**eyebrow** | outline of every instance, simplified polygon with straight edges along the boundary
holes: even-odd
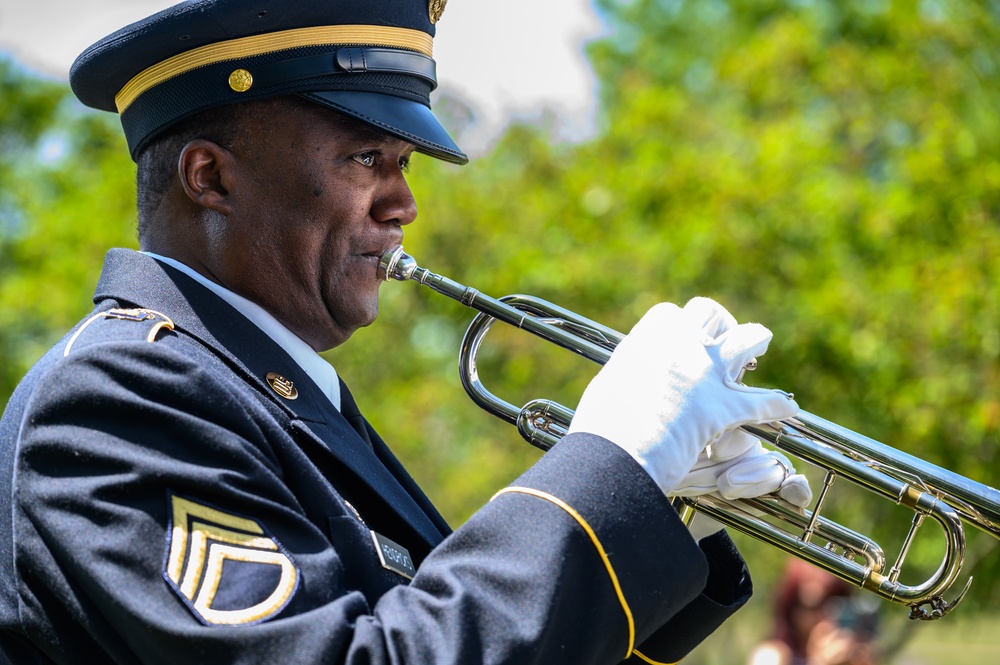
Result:
[[[381,147],[385,147],[397,144],[401,146],[415,146],[411,143],[382,130],[375,128],[365,126],[364,131],[356,133],[357,138],[364,142],[368,142],[375,143]]]
[[[387,143],[398,139],[387,132],[359,122],[358,124],[351,127],[350,130],[360,139],[366,141],[382,143]]]
[[[338,120],[338,130],[343,132],[352,134],[355,139],[362,142],[376,143],[381,146],[397,143],[407,145],[413,145],[411,143],[389,133],[384,130],[374,127],[360,120],[350,116],[345,115]]]

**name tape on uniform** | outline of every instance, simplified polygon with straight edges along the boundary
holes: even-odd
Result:
[[[371,532],[382,567],[402,575],[408,579],[412,579],[416,571],[409,553],[406,548],[386,537],[372,530]]]

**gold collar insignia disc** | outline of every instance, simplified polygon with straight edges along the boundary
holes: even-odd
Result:
[[[269,386],[280,396],[288,400],[295,400],[298,396],[298,392],[293,383],[293,382],[274,372],[271,372],[266,375],[266,380]]]

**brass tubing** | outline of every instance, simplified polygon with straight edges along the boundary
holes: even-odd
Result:
[[[727,502],[707,496],[683,502],[723,523],[821,567],[847,581],[887,599],[911,606],[911,618],[932,619],[941,617],[955,606],[965,592],[949,606],[941,596],[954,582],[964,561],[965,539],[963,520],[1000,539],[1000,492],[803,411],[794,418],[769,425],[746,425],[743,429],[788,454],[826,469],[829,480],[838,475],[874,493],[916,511],[916,525],[928,515],[941,526],[945,536],[945,553],[937,572],[921,584],[910,586],[898,583],[899,570],[884,574],[885,559],[880,547],[868,538],[819,516],[819,505],[807,518],[784,506],[776,498],[742,502]],[[459,356],[460,375],[468,393],[480,407],[516,426],[524,438],[541,449],[549,449],[567,432],[574,410],[548,400],[535,400],[519,408],[488,391],[480,379],[476,360],[486,334],[497,319],[529,332],[600,364],[606,363],[623,334],[541,299],[520,294],[497,299],[422,268],[399,247],[384,254],[378,269],[381,279],[412,280],[480,312],[467,330]],[[808,541],[813,532],[828,540],[830,545],[845,550],[846,557]],[[761,513],[804,530],[799,537],[766,521]],[[914,535],[910,530],[896,567],[900,567]],[[863,565],[853,559],[857,554],[865,559]]]

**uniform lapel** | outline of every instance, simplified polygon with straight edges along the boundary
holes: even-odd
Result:
[[[184,274],[149,257],[129,250],[116,249],[109,252],[95,295],[95,302],[110,298],[120,303],[159,311],[172,319],[176,328],[196,338],[222,358],[235,372],[289,416],[293,430],[301,433],[297,440],[309,440],[310,455],[321,469],[337,470],[335,481],[339,489],[344,470],[356,477],[346,482],[353,488],[351,500],[356,503],[370,503],[378,508],[367,510],[365,505],[356,506],[364,517],[409,529],[429,548],[437,544],[448,531],[438,513],[398,463],[390,471],[373,450],[372,433],[343,385],[350,407],[346,416],[340,413],[297,363],[265,334],[230,305]],[[284,398],[267,383],[268,373],[278,374],[296,389],[297,397],[292,400]],[[406,478],[401,483],[399,472]]]
[[[389,447],[361,414],[351,393],[345,383],[341,379],[342,412],[361,437],[371,446],[376,456],[422,510],[433,522],[438,532],[443,535],[451,534],[451,528],[395,456]]]

